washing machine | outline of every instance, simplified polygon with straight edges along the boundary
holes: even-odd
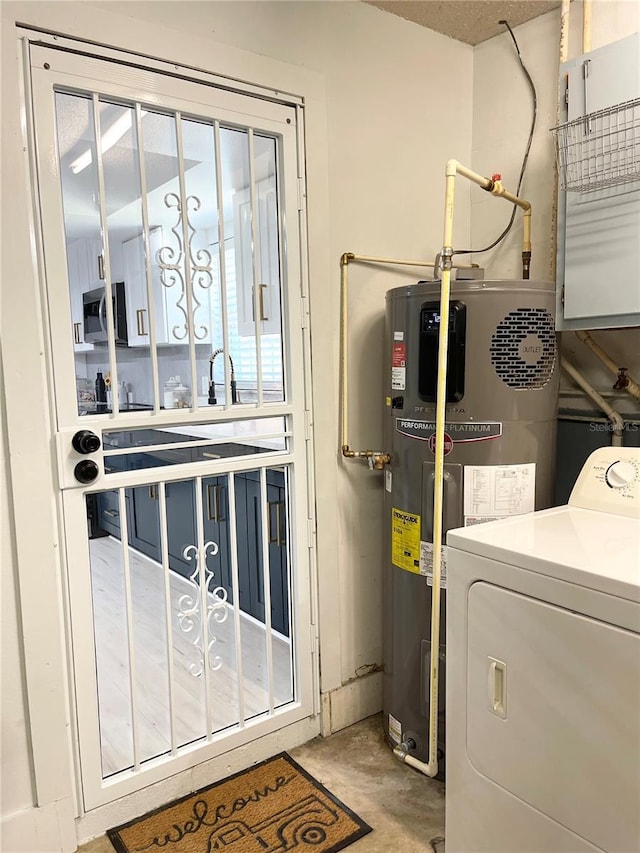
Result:
[[[595,451],[587,460],[571,494],[568,505],[448,532],[447,574],[447,740],[446,853],[582,853],[587,851],[640,852],[640,449],[607,447]],[[487,493],[495,493],[496,484],[486,484]]]

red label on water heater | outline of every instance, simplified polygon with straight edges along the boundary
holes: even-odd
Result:
[[[397,368],[402,368],[406,366],[406,344],[403,342],[393,342],[392,361],[392,367]]]
[[[406,343],[403,341],[394,341],[392,347],[392,369],[391,380],[392,390],[404,391],[406,388]]]

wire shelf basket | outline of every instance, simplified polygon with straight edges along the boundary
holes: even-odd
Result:
[[[552,128],[556,141],[556,149],[561,189],[569,191],[586,192],[640,180],[640,98],[601,110]]]

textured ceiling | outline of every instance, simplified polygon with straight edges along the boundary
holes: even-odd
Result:
[[[368,4],[471,45],[475,45],[504,32],[504,27],[498,24],[498,20],[507,20],[512,27],[516,26],[541,15],[560,6],[559,0],[364,0]]]

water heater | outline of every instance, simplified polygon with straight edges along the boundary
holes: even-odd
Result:
[[[451,284],[443,500],[443,530],[489,522],[495,519],[545,508],[552,503],[555,456],[558,374],[554,315],[556,287],[550,282],[457,280]],[[385,472],[386,567],[383,599],[384,687],[383,709],[386,735],[393,746],[401,743],[420,761],[428,760],[429,675],[434,475],[435,419],[439,323],[439,282],[422,282],[388,291],[386,299],[385,412],[385,448],[392,456]],[[440,645],[439,755],[444,756],[446,547],[443,552]]]

